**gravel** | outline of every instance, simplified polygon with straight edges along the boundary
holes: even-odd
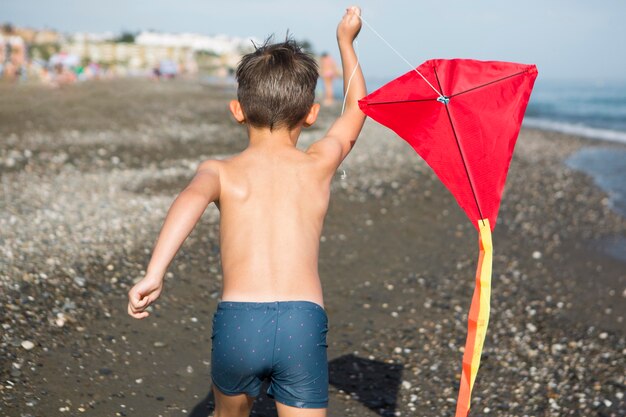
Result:
[[[125,293],[142,274],[168,207],[204,158],[221,158],[245,147],[244,131],[226,118],[225,102],[233,92],[208,89],[187,80],[170,83],[125,82],[83,84],[63,91],[2,90],[0,111],[0,171],[3,195],[0,201],[0,414],[9,416],[70,415],[206,415],[213,408],[210,390],[210,317],[219,298],[221,275],[219,263],[218,211],[210,207],[170,267],[163,297],[154,307],[155,318],[136,322],[125,315]],[[453,416],[477,252],[476,231],[425,163],[402,140],[369,120],[353,152],[333,179],[331,204],[321,243],[320,268],[330,326],[331,416]],[[602,239],[626,235],[626,220],[612,212],[606,196],[589,178],[566,167],[563,160],[584,146],[614,146],[554,133],[523,129],[514,156],[495,233],[492,315],[472,402],[472,416],[626,416],[625,265],[597,250]],[[339,108],[323,109],[318,127],[304,131],[299,146],[304,147],[323,134]],[[270,400],[260,397],[252,415],[276,415]]]

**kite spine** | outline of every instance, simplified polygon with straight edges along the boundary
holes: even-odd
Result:
[[[465,154],[462,147],[457,134],[452,118],[449,107],[449,97],[444,95],[445,101],[441,101],[445,108],[450,124],[454,138],[458,148],[460,157],[463,165],[476,206],[479,216],[482,220],[483,216],[478,200],[473,182],[468,167],[466,160]],[[433,71],[437,81],[439,88],[442,89],[442,87],[435,67],[433,67]]]

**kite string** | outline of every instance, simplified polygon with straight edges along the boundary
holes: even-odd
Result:
[[[381,35],[359,14],[357,15],[364,24],[409,66],[414,71],[421,77],[440,98],[446,99],[446,97],[429,82],[419,70],[415,67],[402,55]],[[349,78],[344,95],[341,114],[344,114],[346,102],[352,79],[356,71],[360,64],[358,50],[358,41],[355,39],[355,52],[357,59],[355,66]],[[481,218],[483,218],[469,174],[465,165],[465,161],[462,154],[461,154],[473,195]],[[346,175],[345,170],[342,169],[341,179],[345,179]],[[460,145],[457,138],[457,143],[460,151]],[[455,138],[456,140],[456,132],[454,132]],[[441,101],[443,102],[447,104],[447,101]]]
[[[343,100],[342,108],[341,112],[342,116],[345,110],[347,96],[350,88],[351,82],[353,78],[360,63],[359,62],[358,44],[358,40],[354,40],[355,46],[355,56],[356,54],[357,61],[351,74],[348,80]]]
[[[444,95],[432,85],[416,67],[415,67],[402,55],[381,35],[377,31],[360,15],[358,15],[362,22],[379,38],[408,65],[414,71],[429,85],[431,89],[437,93],[439,97],[444,97]]]
[[[356,72],[356,71],[360,64],[359,59],[358,46],[358,42],[359,41],[355,40],[355,53],[357,61],[348,80],[344,95],[342,106],[341,115],[344,115],[345,109],[348,93],[350,88],[351,82]],[[341,178],[342,180],[346,179],[347,175],[345,169],[342,168]]]
[[[364,24],[410,67],[414,71],[418,74],[439,97],[445,97],[442,93],[433,86],[416,67],[415,67],[402,55],[381,35],[359,14],[358,16]],[[358,40],[355,40],[355,54],[357,58],[357,61],[348,80],[343,100],[341,114],[344,114],[348,94],[352,80],[360,64],[358,46]],[[342,169],[341,179],[346,179],[346,173],[344,169]]]
[[[430,83],[419,70],[415,67],[402,55],[377,31],[359,14],[357,15],[366,26],[379,38],[394,52],[414,71],[423,79],[438,96],[444,98],[445,96]],[[350,88],[351,82],[356,71],[360,64],[359,58],[358,47],[358,40],[355,40],[355,54],[357,58],[357,61],[349,78],[344,95],[341,114],[343,115],[345,109],[347,97]]]

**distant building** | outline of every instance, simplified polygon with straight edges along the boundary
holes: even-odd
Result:
[[[63,41],[63,37],[58,31],[49,30],[43,29],[45,30],[40,30],[36,32],[34,38],[32,42],[34,44],[59,44]]]
[[[39,78],[47,78],[50,70],[59,73],[66,71],[75,71],[79,79],[88,78],[96,73],[114,75],[151,74],[172,76],[183,73],[193,74],[199,72],[220,76],[231,74],[244,53],[254,50],[253,43],[260,44],[259,40],[251,37],[245,38],[222,35],[211,36],[191,33],[167,33],[151,31],[143,31],[137,34],[127,33],[120,35],[111,32],[95,33],[81,32],[70,34],[64,34],[48,29],[15,28],[8,23],[0,28],[0,78],[5,77],[14,80],[26,73],[40,73]]]
[[[177,34],[148,31],[143,31],[138,34],[135,39],[135,44],[150,47],[189,48],[193,51],[197,66],[205,72],[217,74],[226,74],[234,69],[241,58],[242,55],[253,50],[253,42],[260,43],[258,39],[251,37],[244,38],[221,35],[212,36],[190,33],[181,33]]]
[[[77,55],[86,61],[95,62],[103,65],[123,68],[131,72],[137,72],[143,70],[150,70],[158,66],[161,61],[170,60],[182,66],[184,71],[189,61],[194,60],[193,50],[187,47],[154,45],[142,45],[134,43],[128,43],[116,42],[103,36],[96,36],[92,34],[81,34],[72,38],[72,40],[63,47],[70,54]]]
[[[152,46],[183,47],[190,48],[195,51],[211,52],[218,55],[229,54],[239,54],[244,53],[252,48],[252,41],[259,42],[253,37],[243,38],[220,35],[211,36],[189,33],[174,34],[148,31],[145,31],[138,34],[135,39],[135,43],[139,45]]]
[[[215,71],[225,66],[227,70],[235,67],[242,54],[252,49],[251,38],[243,38],[231,37],[223,35],[211,36],[189,33],[174,34],[149,31],[143,31],[134,37],[134,43],[116,42],[117,37],[112,33],[77,33],[72,36],[70,41],[63,46],[63,50],[70,54],[77,55],[84,60],[124,69],[131,72],[156,69],[162,66],[164,62],[173,63],[178,66],[181,72],[194,73],[201,66],[203,70]],[[202,62],[199,66],[198,59]]]

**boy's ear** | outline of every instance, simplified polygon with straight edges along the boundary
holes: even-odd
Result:
[[[231,100],[229,103],[229,108],[236,121],[241,124],[245,122],[245,116],[243,110],[239,101],[237,100]]]
[[[304,120],[304,127],[308,127],[314,124],[318,116],[320,108],[320,104],[316,103],[314,103],[311,107],[311,108]]]

